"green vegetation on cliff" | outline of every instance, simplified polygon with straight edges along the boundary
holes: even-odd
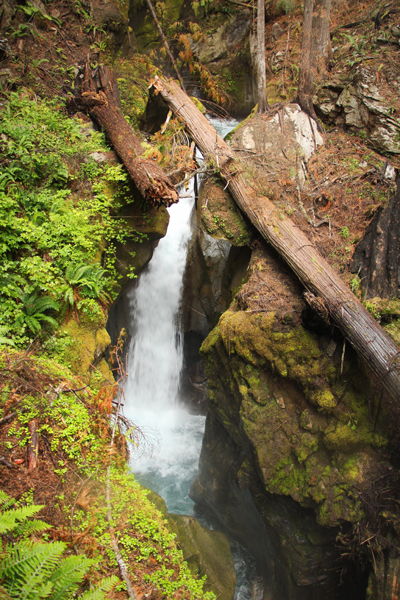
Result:
[[[155,594],[165,598],[214,600],[214,594],[202,591],[205,578],[195,579],[187,566],[164,517],[147,498],[147,492],[135,481],[126,464],[128,441],[141,448],[146,442],[135,427],[124,419],[118,419],[114,438],[112,421],[116,418],[113,403],[119,388],[115,385],[104,387],[97,393],[86,386],[67,369],[48,359],[38,358],[31,354],[10,350],[0,354],[0,440],[1,468],[14,475],[2,479],[0,526],[4,519],[27,525],[23,532],[20,526],[11,534],[30,554],[42,552],[49,555],[57,543],[60,551],[48,564],[48,568],[64,568],[61,559],[71,562],[72,548],[81,560],[75,557],[74,570],[83,574],[90,567],[90,572],[86,579],[78,578],[81,592],[113,575],[118,585],[106,598],[124,598],[125,583],[121,582],[113,544],[114,536],[137,594]],[[49,572],[38,569],[36,579],[32,579],[26,599],[51,597],[57,582],[48,579]],[[14,564],[16,551],[4,538],[0,548],[0,586],[10,589],[10,564]],[[34,471],[28,467],[27,449],[34,444],[33,435],[40,436],[38,466]],[[25,584],[30,573],[28,560],[27,571],[20,570],[14,585]],[[50,528],[27,517],[36,515],[40,508],[38,516],[49,524]],[[104,596],[92,596],[93,590],[86,595],[93,600]],[[10,598],[21,598],[15,589]],[[7,500],[3,492],[19,500]],[[82,559],[83,554],[91,560]]]

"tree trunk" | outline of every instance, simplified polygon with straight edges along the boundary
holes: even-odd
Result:
[[[400,350],[383,330],[319,253],[307,237],[266,197],[258,197],[256,193],[247,183],[241,175],[233,152],[193,103],[173,81],[166,82],[157,77],[152,85],[162,96],[174,113],[185,122],[187,130],[203,154],[205,161],[214,165],[226,182],[229,190],[238,205],[266,240],[273,246],[289,265],[306,288],[313,294],[320,298],[326,310],[371,369],[372,373],[377,377],[379,384],[387,390],[393,399],[400,400]]]
[[[331,54],[330,35],[330,18],[331,0],[305,0],[304,7],[301,49],[301,56],[298,93],[297,98],[301,108],[311,116],[316,119],[315,113],[312,101],[316,84],[323,76],[327,69],[329,59]]]
[[[305,0],[304,5],[303,22],[301,46],[301,56],[299,76],[299,82],[297,98],[302,110],[316,119],[316,117],[312,102],[313,91],[313,87],[311,69],[312,28],[314,0]]]
[[[257,62],[257,87],[258,109],[258,113],[263,113],[268,109],[268,105],[266,91],[266,73],[265,50],[265,0],[257,0],[257,54],[256,58]]]
[[[328,62],[331,57],[330,28],[330,20],[331,0],[315,0],[312,22],[311,64],[314,69],[315,77],[322,75],[327,70]]]
[[[105,131],[116,152],[124,164],[128,172],[144,199],[151,205],[164,205],[169,206],[174,203],[178,202],[179,196],[172,183],[162,169],[154,161],[142,158],[143,151],[140,138],[134,135],[132,128],[125,119],[121,111],[117,84],[113,74],[108,67],[100,67],[97,72],[92,72],[86,63],[84,80],[81,86],[80,95],[68,103],[75,108],[84,109],[92,116]]]

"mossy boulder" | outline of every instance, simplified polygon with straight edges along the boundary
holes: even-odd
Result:
[[[72,318],[62,327],[63,334],[71,341],[66,348],[64,357],[67,364],[69,364],[73,374],[81,376],[83,380],[89,382],[91,378],[94,374],[99,383],[114,381],[112,372],[104,358],[105,353],[111,342],[110,337],[105,328],[98,329],[87,326],[83,326]]]
[[[232,198],[229,192],[221,182],[217,181],[213,178],[207,178],[202,184],[199,196],[198,211],[203,229],[211,236],[217,238],[223,238],[229,241],[232,245],[239,246],[250,245],[254,238],[254,228],[248,220],[241,212]]]
[[[264,249],[252,257],[249,269],[250,275],[234,302],[202,345],[211,409],[236,443],[246,450],[246,456],[257,471],[263,486],[268,493],[288,496],[303,506],[312,508],[320,524],[333,527],[343,521],[355,522],[363,516],[358,491],[370,485],[377,473],[387,466],[378,451],[387,441],[384,435],[376,432],[369,416],[369,410],[376,414],[377,406],[368,379],[351,350],[347,350],[341,374],[341,351],[331,356],[329,338],[322,338],[306,328],[301,321],[301,303],[290,275],[279,273],[278,259],[268,259]]]

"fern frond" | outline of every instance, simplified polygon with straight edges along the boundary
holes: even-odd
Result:
[[[0,587],[0,600],[12,600],[12,599],[6,591],[1,585]]]
[[[39,313],[34,315],[36,319],[42,322],[46,322],[50,324],[54,327],[57,327],[58,323],[57,322],[54,318],[43,314]]]
[[[102,579],[93,589],[86,592],[80,597],[80,600],[107,600],[105,593],[111,591],[114,586],[120,582],[119,578],[114,575],[110,577]]]
[[[23,521],[39,512],[45,505],[31,505],[5,511],[0,515],[0,534],[8,532],[15,528],[19,524],[17,523]]]
[[[35,304],[35,312],[42,313],[47,310],[53,310],[57,311],[59,309],[59,305],[58,304],[55,300],[48,296],[39,297]]]
[[[64,542],[42,543],[33,543],[29,541],[24,541],[19,543],[13,548],[8,548],[9,552],[8,555],[0,567],[0,577],[3,581],[4,586],[11,596],[17,600],[40,600],[40,597],[35,594],[40,588],[42,595],[46,589],[44,586],[49,579],[56,565],[60,559],[67,546]]]
[[[23,527],[22,533],[26,536],[32,535],[34,533],[40,533],[51,528],[52,528],[52,526],[43,521],[35,519],[31,521],[28,521],[22,525]]]
[[[11,499],[10,498],[4,491],[0,489],[0,506],[4,504],[9,503]]]
[[[57,568],[48,580],[53,583],[54,589],[51,600],[65,600],[71,597],[72,593],[76,591],[83,579],[86,571],[96,563],[96,561],[81,555],[76,556],[70,556],[62,560]]]

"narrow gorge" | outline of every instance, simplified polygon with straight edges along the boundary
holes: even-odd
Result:
[[[0,0],[0,600],[395,600],[400,594],[400,406],[400,210],[400,14],[397,2],[376,0],[268,0],[256,2],[219,0]],[[314,90],[305,97],[304,74],[308,25],[315,30],[325,14],[327,57],[310,64]],[[265,111],[259,87],[261,63],[267,100]],[[309,52],[315,58],[316,36]],[[265,64],[259,59],[265,43]]]

